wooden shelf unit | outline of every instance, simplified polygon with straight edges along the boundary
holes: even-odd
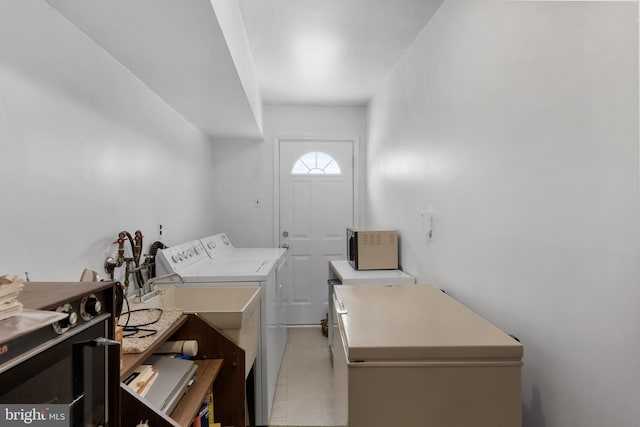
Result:
[[[175,420],[180,426],[188,426],[192,421],[200,409],[203,398],[207,393],[210,387],[215,381],[224,362],[220,359],[214,359],[212,360],[202,360],[196,361],[198,368],[198,378],[196,382],[190,386],[188,394],[184,396],[180,402],[176,407],[171,414],[171,418]]]
[[[174,324],[158,337],[154,344],[140,354],[124,354],[120,377],[121,381],[133,372],[136,367],[143,362],[160,346],[166,341],[185,340],[197,340],[199,347],[196,363],[198,367],[197,379],[189,388],[171,414],[167,415],[158,410],[148,401],[134,392],[122,382],[120,386],[121,404],[121,426],[137,425],[141,421],[148,421],[149,427],[189,427],[205,398],[209,388],[213,383],[213,396],[215,404],[215,421],[225,426],[245,427],[245,379],[244,350],[235,344],[214,326],[194,314],[181,316]]]
[[[133,373],[135,368],[142,363],[157,350],[157,348],[169,339],[187,320],[188,316],[187,315],[183,315],[160,335],[159,335],[154,344],[141,353],[131,353],[123,354],[123,363],[120,372],[120,380],[122,381],[132,373]]]

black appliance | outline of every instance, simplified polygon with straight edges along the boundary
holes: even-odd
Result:
[[[13,337],[0,345],[0,404],[34,405],[39,404],[59,404],[68,405],[69,425],[74,426],[119,426],[119,344],[114,340],[115,282],[72,283],[26,282],[19,298],[25,309],[62,312],[66,317],[56,322]],[[0,322],[0,328],[10,328],[12,318]]]

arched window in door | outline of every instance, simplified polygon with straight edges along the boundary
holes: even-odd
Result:
[[[328,154],[321,152],[308,152],[297,159],[291,171],[291,175],[340,175],[341,171],[340,167],[333,157]]]

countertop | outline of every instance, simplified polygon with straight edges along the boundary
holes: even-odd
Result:
[[[343,285],[381,284],[414,284],[416,279],[400,270],[355,270],[346,260],[334,261],[329,262],[330,267],[337,277],[341,280]]]

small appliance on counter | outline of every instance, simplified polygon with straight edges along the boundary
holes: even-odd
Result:
[[[380,228],[347,228],[346,232],[347,248],[347,259],[354,269],[359,270],[381,270],[388,269],[393,270],[398,269],[398,235],[397,230]]]
[[[60,405],[71,426],[117,426],[119,419],[119,345],[114,339],[115,319],[114,315],[116,282],[81,283],[77,282],[25,282],[19,297],[24,309],[17,315],[0,321],[0,405]]]

